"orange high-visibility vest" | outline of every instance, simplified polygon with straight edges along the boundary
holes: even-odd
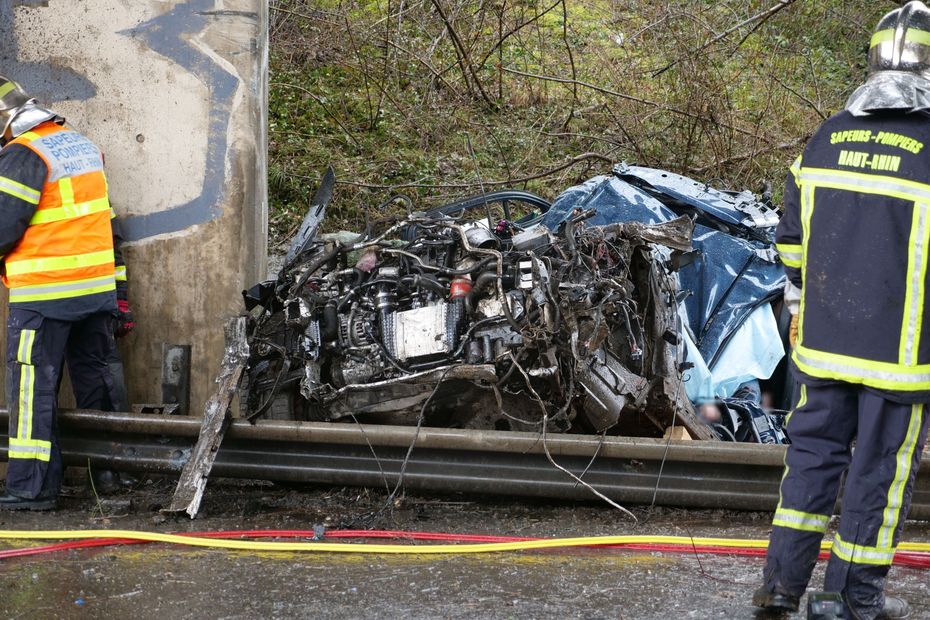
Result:
[[[10,142],[28,147],[42,158],[48,166],[48,173],[41,194],[24,186],[18,188],[22,198],[38,206],[21,241],[4,257],[3,283],[10,289],[10,303],[45,301],[81,297],[115,290],[115,268],[110,206],[101,152],[89,139],[65,127],[48,121]]]

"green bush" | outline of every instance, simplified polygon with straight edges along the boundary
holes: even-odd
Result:
[[[771,14],[778,0],[661,2],[646,0],[312,0],[271,0],[270,180],[272,244],[281,243],[300,220],[326,165],[334,166],[339,183],[326,228],[359,228],[391,193],[406,193],[421,209],[485,190],[511,185],[552,198],[571,184],[609,170],[612,162],[624,161],[668,169],[730,187],[757,189],[768,180],[779,196],[786,170],[821,119],[841,109],[846,97],[862,79],[871,27],[896,3],[859,0],[796,1]]]

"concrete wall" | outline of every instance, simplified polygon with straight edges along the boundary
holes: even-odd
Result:
[[[95,141],[105,153],[112,202],[123,223],[130,283],[130,298],[138,328],[121,343],[131,402],[160,402],[162,344],[192,344],[192,411],[198,415],[209,393],[222,355],[223,319],[241,312],[240,291],[265,276],[267,204],[266,188],[267,0],[1,0],[0,9],[0,72],[20,81],[28,91],[66,117],[71,125]]]

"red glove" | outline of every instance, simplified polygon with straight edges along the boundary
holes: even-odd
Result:
[[[134,330],[135,326],[132,314],[130,310],[128,300],[117,300],[118,312],[115,334],[117,338],[122,338]]]

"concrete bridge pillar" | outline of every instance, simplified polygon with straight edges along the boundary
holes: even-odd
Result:
[[[241,312],[240,291],[265,276],[267,232],[266,157],[267,63],[267,0],[80,0],[7,0],[0,3],[0,72],[13,78],[103,148],[114,208],[124,223],[132,309],[139,327],[121,343],[131,402],[160,402],[164,343],[192,345],[191,412],[199,414],[210,391],[223,352],[223,319]]]

